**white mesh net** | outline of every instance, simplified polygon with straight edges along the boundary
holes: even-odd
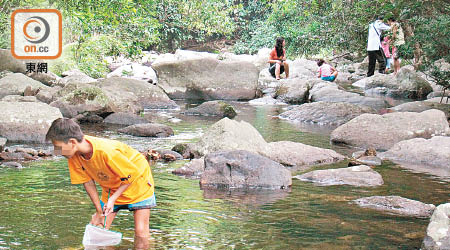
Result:
[[[103,228],[88,224],[85,229],[84,237],[83,238],[83,242],[82,242],[85,247],[92,246],[111,246],[118,245],[121,241],[122,237],[122,233],[113,231]]]

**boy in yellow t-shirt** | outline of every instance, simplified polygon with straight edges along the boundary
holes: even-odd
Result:
[[[69,172],[72,184],[82,184],[95,207],[96,211],[92,216],[91,224],[103,226],[109,229],[119,209],[128,209],[134,213],[135,235],[140,238],[149,238],[149,226],[150,208],[156,206],[154,191],[154,184],[150,167],[145,157],[136,150],[121,142],[84,135],[77,123],[70,119],[64,118],[54,120],[47,133],[46,140],[51,141],[54,146],[55,153],[62,155],[68,159]],[[102,197],[100,201],[95,182],[102,187]],[[106,225],[102,224],[106,215]]]

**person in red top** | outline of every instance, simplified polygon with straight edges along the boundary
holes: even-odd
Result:
[[[290,77],[289,76],[289,66],[286,60],[285,42],[284,38],[280,37],[276,39],[276,43],[274,48],[270,53],[268,63],[270,63],[269,71],[273,77],[274,77],[278,80],[280,80],[280,76],[284,71],[286,74],[286,78]]]

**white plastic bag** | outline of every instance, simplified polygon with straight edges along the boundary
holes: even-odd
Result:
[[[122,237],[122,233],[109,230],[105,228],[95,226],[91,224],[86,225],[86,226],[82,244],[86,247],[89,246],[112,246],[120,244]]]

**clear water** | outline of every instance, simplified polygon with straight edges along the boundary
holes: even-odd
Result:
[[[358,249],[416,249],[420,247],[429,219],[408,218],[360,208],[350,202],[356,198],[374,195],[398,195],[436,205],[449,202],[450,194],[449,183],[428,175],[409,172],[391,164],[386,164],[375,169],[384,177],[385,185],[375,188],[359,188],[347,186],[322,187],[294,179],[291,192],[255,193],[207,191],[200,190],[198,180],[192,180],[172,175],[170,171],[183,165],[184,160],[170,164],[160,163],[152,166],[155,179],[158,206],[151,211],[150,225],[152,234],[151,247],[155,249]],[[0,169],[0,249],[83,249],[81,243],[85,226],[94,210],[89,199],[81,186],[70,184],[66,161],[60,158],[45,161],[37,161],[20,170],[6,168]],[[332,128],[296,125],[272,117],[282,111],[279,107],[253,107],[245,104],[235,103],[240,112],[236,119],[248,121],[258,129],[267,141],[289,140],[326,148],[331,148],[348,156],[354,149],[329,145],[329,134]],[[122,140],[140,149],[153,148],[170,148],[178,142],[191,142],[196,140],[206,128],[219,119],[214,118],[190,117],[180,115],[178,111],[159,114],[150,110],[147,114],[153,119],[169,124],[174,128],[176,135],[170,138],[161,139],[139,138],[117,134],[114,127],[91,126],[83,128],[90,134]],[[120,245],[110,249],[133,249],[134,226],[132,213],[121,210],[111,229],[124,233],[124,239]],[[344,167],[346,162],[313,168],[318,169]],[[183,120],[178,123],[167,122],[171,115]]]

